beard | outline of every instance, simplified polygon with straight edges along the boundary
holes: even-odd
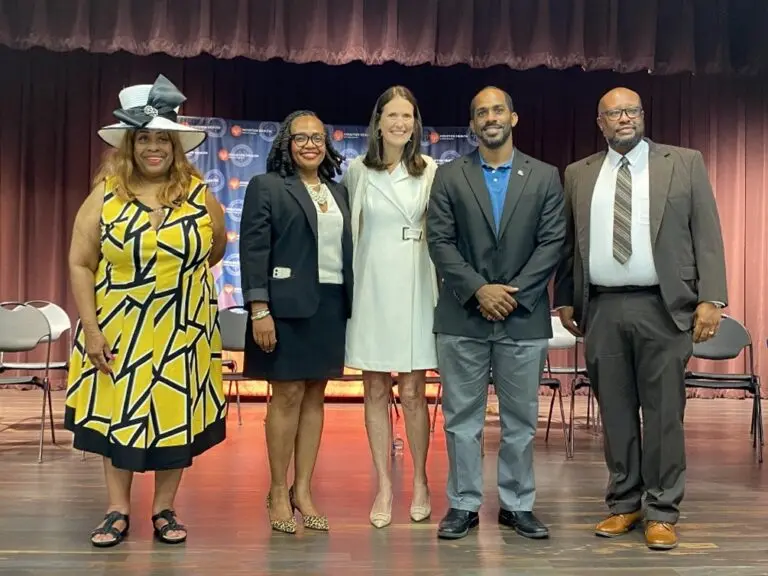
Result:
[[[611,138],[605,138],[610,146],[615,149],[631,150],[644,138],[644,131],[642,126],[634,126],[634,132],[630,135],[621,135],[615,132]]]
[[[490,149],[496,149],[502,147],[510,138],[512,130],[511,125],[507,124],[508,125],[493,125],[501,129],[499,131],[495,136],[490,136],[486,135],[485,130],[487,126],[480,130],[476,135],[479,141],[486,147]]]

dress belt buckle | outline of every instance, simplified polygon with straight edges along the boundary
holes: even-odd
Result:
[[[408,240],[421,241],[423,236],[423,230],[418,228],[413,228],[406,226],[402,227],[402,240],[406,241]]]

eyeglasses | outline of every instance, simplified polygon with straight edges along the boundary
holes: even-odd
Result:
[[[291,140],[295,142],[298,147],[302,148],[307,146],[310,141],[315,145],[319,147],[323,146],[325,143],[325,135],[321,133],[306,134],[306,133],[291,134]]]
[[[625,113],[629,119],[636,119],[642,114],[643,110],[641,107],[633,107],[629,108],[617,109],[613,109],[607,110],[602,112],[602,116],[612,121],[616,121],[620,119],[623,113]]]

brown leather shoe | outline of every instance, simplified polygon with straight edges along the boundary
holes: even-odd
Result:
[[[638,522],[642,519],[642,511],[639,510],[635,512],[627,514],[613,514],[608,517],[596,525],[595,530],[596,535],[609,538],[619,536],[627,533],[635,527]]]
[[[678,544],[678,539],[676,533],[675,526],[668,523],[653,521],[648,521],[645,531],[646,544],[650,549],[657,550],[670,550],[676,548]]]

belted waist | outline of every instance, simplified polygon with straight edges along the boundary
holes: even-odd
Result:
[[[645,286],[635,285],[611,286],[603,286],[592,284],[590,284],[590,295],[609,294],[620,294],[643,293],[659,295],[660,293],[660,289],[659,285],[649,285]]]
[[[407,226],[403,226],[401,232],[402,236],[402,240],[407,241],[407,240],[420,241],[423,239],[423,228],[415,228]]]

